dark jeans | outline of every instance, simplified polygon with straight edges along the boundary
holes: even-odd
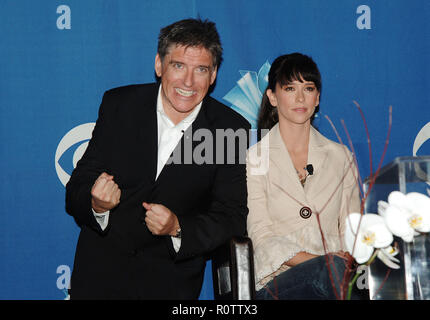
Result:
[[[329,256],[331,274],[336,287],[337,297],[335,293],[332,282],[329,275],[326,259],[327,256],[320,256],[297,265],[285,271],[266,284],[266,286],[259,290],[256,294],[256,298],[260,300],[271,300],[275,299],[286,300],[331,300],[340,298],[340,284],[344,274],[346,261],[337,256],[331,255]],[[337,268],[335,273],[333,267]]]

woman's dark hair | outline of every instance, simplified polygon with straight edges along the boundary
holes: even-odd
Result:
[[[211,53],[213,61],[213,67],[219,67],[222,61],[222,56],[223,50],[221,44],[219,35],[214,22],[199,19],[186,19],[178,21],[161,29],[158,39],[158,46],[157,51],[162,61],[172,45],[180,45],[188,47],[201,46],[203,47]]]
[[[321,93],[322,86],[320,73],[316,64],[310,57],[300,53],[294,53],[280,56],[273,61],[268,76],[268,85],[266,89],[270,89],[274,92],[278,83],[281,86],[286,85],[294,81],[310,81],[314,83],[319,93]],[[263,95],[258,118],[258,129],[270,129],[279,121],[278,114],[278,109],[271,105],[266,92]],[[315,114],[319,109],[319,104],[315,110],[314,114],[312,115],[311,122],[313,121]]]

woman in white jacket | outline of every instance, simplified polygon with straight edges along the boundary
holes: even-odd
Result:
[[[333,299],[341,297],[340,289],[344,273],[347,254],[342,243],[345,219],[349,212],[360,212],[360,201],[357,180],[357,170],[352,156],[347,147],[327,139],[314,128],[311,123],[319,107],[321,88],[321,78],[319,70],[311,58],[298,52],[278,57],[273,63],[269,72],[269,83],[262,102],[258,124],[259,129],[271,129],[257,144],[249,148],[247,160],[248,203],[249,211],[247,223],[248,233],[253,242],[256,277],[257,299]]]

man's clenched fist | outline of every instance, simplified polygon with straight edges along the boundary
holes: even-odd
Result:
[[[157,235],[169,235],[174,236],[176,233],[176,231],[179,227],[179,222],[177,216],[169,209],[163,205],[159,204],[155,204],[143,202],[143,207],[147,210],[146,215],[145,221],[148,228],[152,234]]]
[[[121,191],[118,186],[114,181],[114,177],[104,172],[97,178],[94,184],[91,191],[92,199],[92,207],[96,213],[100,213],[108,211],[112,209],[118,205],[120,201]]]

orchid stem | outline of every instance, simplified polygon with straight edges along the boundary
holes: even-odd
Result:
[[[379,249],[375,250],[373,254],[369,260],[367,261],[366,266],[368,266],[373,262],[377,255],[378,251],[378,250]]]
[[[349,283],[348,285],[348,289],[347,300],[351,300],[351,298],[352,288],[355,283],[360,275],[362,274],[360,273],[356,273],[353,278]],[[365,265],[368,266],[373,262],[377,255],[378,250],[375,250],[373,254],[369,260],[367,261]]]
[[[358,278],[361,273],[356,273],[355,275],[348,285],[348,289],[347,300],[351,300],[351,296],[352,290],[353,285],[354,285]]]

